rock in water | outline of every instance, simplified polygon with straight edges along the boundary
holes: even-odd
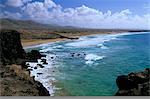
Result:
[[[26,56],[26,58],[30,60],[35,60],[36,62],[38,58],[39,60],[42,56],[38,50],[32,50],[32,51],[27,53]]]
[[[150,68],[145,69],[144,71],[136,73],[131,73],[128,75],[126,75],[118,76],[116,80],[117,85],[119,89],[117,93],[116,94],[116,95],[121,96],[149,96],[150,94]]]

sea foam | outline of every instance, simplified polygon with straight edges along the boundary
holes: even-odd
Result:
[[[86,62],[84,63],[89,64],[93,64],[94,62],[95,61],[103,59],[105,56],[100,56],[93,54],[87,54],[85,57]]]
[[[56,67],[55,69],[54,61],[56,57],[55,55],[51,54],[47,54],[46,58],[45,57],[41,57],[43,58],[37,60],[37,62],[27,62],[25,63],[29,65],[28,69],[30,69],[30,74],[31,78],[32,76],[36,77],[34,79],[37,81],[41,82],[46,89],[48,90],[50,95],[53,96],[54,96],[55,91],[59,89],[60,88],[56,88],[53,84],[55,81],[56,83],[55,75],[54,70],[55,72]],[[40,61],[43,59],[46,59],[46,61],[48,64],[42,64],[44,63]],[[40,66],[37,65],[40,64],[45,67],[41,68]],[[51,58],[52,56],[53,58],[53,59]],[[35,68],[36,66],[36,70]],[[38,74],[39,73],[41,74]]]
[[[93,36],[92,37],[90,36],[82,37],[79,39],[75,41],[67,43],[68,44],[64,44],[67,46],[78,47],[84,47],[97,46],[101,45],[105,42],[115,39],[116,39],[117,35],[97,35]],[[105,49],[107,47],[103,46],[101,47]]]

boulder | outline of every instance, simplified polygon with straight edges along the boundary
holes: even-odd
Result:
[[[150,68],[146,68],[144,71],[135,73],[131,73],[127,75],[118,76],[116,80],[117,85],[119,89],[117,93],[115,94],[121,96],[122,96],[126,95],[124,96],[134,96],[139,95],[146,96],[150,95],[150,87],[149,89],[150,81]]]
[[[26,56],[27,59],[31,60],[35,60],[40,59],[43,55],[42,56],[38,50],[32,50],[32,51],[27,53]]]
[[[44,68],[44,66],[40,64],[36,64],[41,67],[39,68]]]
[[[125,89],[125,90],[130,89],[135,87],[132,86],[134,86],[131,80],[130,79],[129,80],[127,76],[123,75],[122,76],[118,76],[116,81],[117,85],[120,90]]]

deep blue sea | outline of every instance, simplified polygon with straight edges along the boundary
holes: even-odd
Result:
[[[79,40],[67,41],[45,44],[34,48],[41,50],[40,51],[40,52],[48,54],[52,54],[56,56],[55,62],[57,66],[57,68],[56,68],[59,72],[55,77],[58,82],[63,86],[63,91],[67,91],[68,95],[79,96],[109,96],[114,95],[117,91],[118,89],[116,85],[116,80],[117,76],[127,74],[131,72],[135,72],[143,70],[146,68],[150,67],[150,57],[149,59],[150,53],[150,33],[146,32],[148,33],[132,33],[114,34],[94,35],[88,36],[84,36],[78,39]]]

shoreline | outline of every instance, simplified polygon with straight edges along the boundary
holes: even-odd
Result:
[[[22,47],[20,40],[20,33],[14,30],[4,30],[0,32],[1,42],[2,40],[1,45],[2,50],[0,50],[1,55],[0,64],[0,72],[1,76],[0,83],[0,95],[3,96],[49,96],[49,94],[45,87],[40,82],[36,81],[35,81],[34,77],[30,77],[30,72],[25,64],[25,61],[29,59],[29,55],[27,55]]]
[[[53,93],[49,93],[53,96],[54,95],[56,91],[55,88],[58,89],[56,88],[60,89],[54,85],[56,84],[53,85],[53,81],[52,79],[51,85],[52,86],[47,86],[47,84],[46,85],[42,83],[45,83],[45,82],[42,82],[41,78],[40,80],[42,84],[43,84],[46,89],[50,92],[51,92]],[[124,34],[122,33],[114,33],[117,34],[121,35],[119,34],[123,35],[122,34],[125,35],[139,34],[142,34],[140,33],[134,33],[128,34],[130,33],[127,34],[125,31]],[[102,34],[91,34],[94,35],[104,35]],[[36,67],[33,65],[31,65],[31,67]],[[53,75],[53,73],[49,73],[51,74],[49,76]],[[58,38],[55,42],[59,41]],[[65,40],[70,40],[68,39],[62,39]],[[46,58],[46,62],[48,59],[49,58]],[[50,87],[52,88],[49,90],[48,90],[49,88]],[[50,43],[52,42],[48,42],[46,43]],[[54,57],[53,54],[52,57]],[[47,69],[49,68],[44,68]],[[44,72],[39,72],[42,73]],[[84,36],[86,36],[85,34]],[[44,67],[46,67],[45,65]],[[88,34],[88,36],[89,36],[89,35]],[[81,36],[80,35],[80,37],[81,37]],[[51,41],[52,41],[52,40],[51,39]],[[44,44],[45,44],[45,43],[44,42]],[[34,46],[33,45],[33,47],[34,47]],[[41,63],[40,62],[40,64],[41,64]],[[52,68],[51,67],[51,69],[52,69]],[[37,72],[37,71],[36,70],[36,72]],[[32,73],[31,72],[31,74],[32,74]],[[36,73],[35,72],[35,74],[36,74]],[[33,75],[34,75],[34,74],[33,73]],[[38,81],[38,78],[37,79]],[[55,83],[55,80],[54,81]],[[46,82],[47,83],[49,82]],[[54,87],[54,88],[53,89],[53,87]]]
[[[21,39],[21,41],[23,48],[28,48],[29,46],[29,48],[33,46],[37,46],[43,44],[49,43],[53,43],[61,41],[70,40],[75,40],[71,38],[76,38],[74,39],[78,38],[77,39],[83,36],[98,35],[111,34],[115,34],[126,33],[124,31],[122,32],[111,32],[101,33],[103,32],[97,33],[92,33],[94,34],[88,33],[84,33],[79,35],[71,36],[67,36],[66,38],[62,38],[50,39]]]
[[[49,92],[50,96],[56,96],[54,95],[58,96],[56,95],[60,94],[64,95],[63,94],[67,95],[66,91],[65,93],[62,92],[61,87],[58,86],[60,85],[55,85],[55,83],[59,83],[57,81],[53,75],[56,73],[52,72],[47,74],[49,75],[46,75],[44,71],[49,70],[51,71],[52,68],[53,71],[57,71],[56,67],[54,66],[53,68],[52,62],[55,62],[52,60],[49,61],[47,56],[48,56],[47,54],[45,58],[49,65],[44,65],[44,64],[40,62],[42,60],[40,59],[39,58],[38,62],[33,63],[31,62],[26,62],[26,64],[29,64],[29,68],[27,69],[32,69],[32,71],[30,71],[30,75],[32,78],[32,76],[36,77],[34,78],[35,80],[40,82],[47,90]],[[38,41],[39,42],[32,43],[32,45],[28,46],[24,46],[25,49],[26,47],[26,49],[38,46],[45,44],[58,42],[60,41],[71,40],[75,40],[73,39],[66,38],[64,39],[56,39],[42,40],[42,43]],[[100,33],[90,34],[86,34],[78,36],[75,37],[79,38],[83,36],[101,35],[110,34],[115,34],[126,33],[124,32],[111,32],[106,33]],[[40,68],[39,67],[36,69],[33,68],[37,67],[37,64],[40,64],[44,66],[44,68]],[[51,78],[52,79],[47,79],[47,76],[50,76]],[[39,76],[41,75],[43,76],[42,78]],[[51,57],[57,57],[55,56],[51,55],[53,56]],[[39,72],[38,68],[39,69],[41,70]],[[49,58],[51,56],[50,54]],[[40,75],[39,74],[37,73],[40,73]],[[37,44],[38,43],[40,44]]]
[[[131,32],[119,31],[121,32],[112,32],[100,33],[96,33],[90,34],[92,33],[88,34],[90,33],[84,33],[77,36],[78,35],[74,36],[69,36],[65,38],[61,38],[51,39],[28,39],[30,40],[26,39],[21,39],[21,43],[24,49],[30,48],[36,46],[42,45],[43,44],[52,43],[64,41],[69,40],[73,40],[78,39],[83,36],[87,36],[98,35],[113,34],[121,34],[119,35],[123,34],[126,35],[127,34],[128,36],[129,32],[130,34],[135,34],[148,33],[146,32]]]
[[[56,38],[58,39],[38,39],[32,40],[34,39],[25,40],[21,40],[22,46],[26,48],[27,47],[34,46],[47,43],[54,42],[67,40],[67,38],[62,38],[64,39],[60,38]]]

